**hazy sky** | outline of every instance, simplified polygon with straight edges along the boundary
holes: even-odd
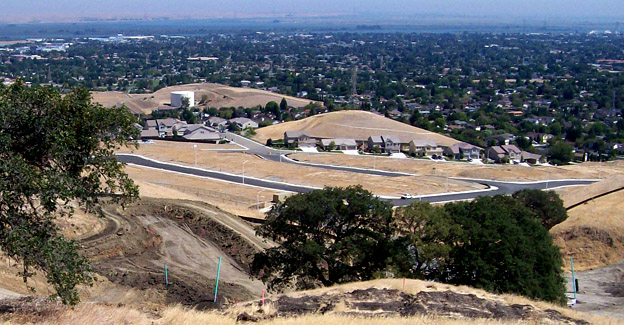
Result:
[[[591,18],[606,17],[624,17],[624,0],[440,0],[436,1],[424,0],[387,0],[383,1],[367,0],[306,0],[157,0],[31,0],[1,0],[0,18],[9,17],[25,19],[57,17],[114,16],[149,16],[232,17],[235,13],[238,17],[292,14],[297,15],[316,15],[346,13],[377,13],[395,15],[434,14],[480,16],[494,16],[499,18],[524,16],[528,18],[532,16],[583,17]]]

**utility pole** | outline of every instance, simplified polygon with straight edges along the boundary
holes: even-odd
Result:
[[[245,184],[245,164],[250,160],[247,160],[242,163],[243,168],[242,169],[242,184]]]

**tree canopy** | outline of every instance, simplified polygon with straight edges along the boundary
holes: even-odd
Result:
[[[513,197],[523,203],[527,208],[531,209],[543,226],[548,229],[566,220],[568,216],[562,200],[554,191],[545,191],[533,189],[528,189],[514,193]]]
[[[552,224],[551,218],[557,210],[545,206],[547,202],[556,203],[558,198],[554,193],[539,193],[524,191],[512,196],[481,197],[471,202],[458,202],[435,206],[425,202],[414,202],[409,206],[397,208],[394,214],[388,204],[376,198],[369,192],[359,187],[327,188],[293,196],[274,206],[267,216],[266,223],[257,229],[258,234],[276,241],[279,245],[255,256],[252,268],[274,291],[293,286],[299,290],[345,282],[367,280],[386,272],[395,276],[425,279],[461,285],[468,285],[499,293],[514,293],[537,299],[560,302],[564,300],[565,289],[561,275],[562,262],[559,250],[553,243],[549,233],[540,223]]]
[[[565,290],[561,273],[562,262],[559,250],[553,243],[549,233],[540,223],[541,219],[519,199],[507,196],[496,196],[492,197],[481,197],[471,202],[462,202],[450,203],[443,206],[431,206],[427,203],[416,202],[409,206],[397,209],[395,222],[399,233],[392,259],[393,268],[400,275],[481,288],[492,292],[520,294],[531,298],[559,302],[563,301]]]
[[[346,188],[328,188],[291,196],[274,206],[267,215],[266,222],[256,231],[260,235],[276,241],[281,245],[257,254],[254,260],[252,269],[262,275],[263,281],[267,282],[270,289],[279,290],[292,285],[299,289],[307,289],[322,285],[327,286],[332,284],[371,279],[379,271],[385,268],[385,257],[388,256],[393,229],[391,225],[392,211],[390,204],[382,201],[360,186],[351,186]]]
[[[550,301],[563,301],[565,290],[561,275],[562,259],[558,248],[553,244],[551,236],[545,228],[541,226],[533,213],[520,202],[509,196],[495,196],[493,197],[481,197],[474,201],[447,204],[445,208],[457,224],[461,225],[462,233],[452,245],[450,256],[452,263],[439,272],[438,279],[444,282],[469,285],[495,292],[515,293],[532,298]]]
[[[64,239],[54,221],[57,217],[73,215],[73,204],[77,203],[83,208],[94,212],[103,196],[113,196],[113,200],[125,203],[138,195],[137,188],[116,160],[113,151],[121,145],[128,145],[131,138],[136,138],[139,132],[135,125],[136,119],[125,107],[107,108],[90,102],[90,93],[84,89],[77,89],[63,96],[51,88],[31,89],[19,81],[9,87],[0,87],[0,175],[0,249],[9,256],[23,262],[23,276],[25,281],[37,270],[44,271],[48,281],[56,290],[55,294],[65,303],[76,303],[79,299],[76,289],[77,285],[91,283],[89,262],[78,254],[78,246],[74,241]]]

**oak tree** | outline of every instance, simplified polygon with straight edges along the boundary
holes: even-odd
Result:
[[[0,87],[0,248],[4,254],[21,261],[23,268],[21,274],[25,281],[37,271],[42,271],[63,302],[73,304],[78,302],[77,285],[91,283],[90,267],[87,260],[79,255],[79,246],[75,241],[65,239],[61,234],[55,220],[60,217],[71,217],[76,203],[82,208],[93,212],[103,198],[112,196],[113,200],[125,203],[137,196],[138,190],[114,155],[114,150],[121,145],[127,145],[138,136],[139,131],[135,126],[136,119],[125,107],[107,108],[90,102],[90,93],[84,89],[77,89],[64,95],[51,88],[30,89],[23,82],[19,81],[9,87]]]

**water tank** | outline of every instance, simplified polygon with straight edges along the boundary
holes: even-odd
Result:
[[[175,92],[171,92],[171,106],[174,107],[181,107],[182,105],[182,98],[187,98],[189,103],[189,107],[195,106],[194,92],[192,91],[173,91]]]

